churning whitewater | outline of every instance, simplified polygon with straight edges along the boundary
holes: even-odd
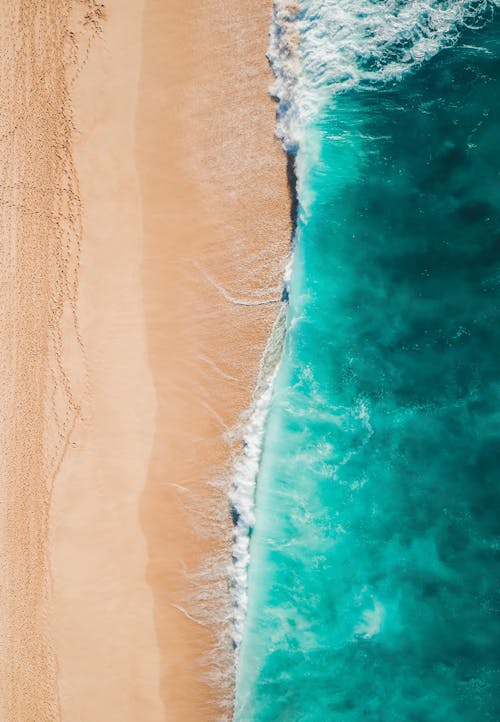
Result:
[[[276,78],[272,91],[278,102],[278,135],[295,159],[299,208],[289,289],[285,338],[272,336],[273,359],[265,364],[255,407],[247,428],[245,452],[236,468],[232,500],[235,522],[234,575],[237,680],[235,718],[238,722],[417,721],[497,722],[500,718],[499,593],[500,487],[498,483],[500,383],[500,194],[498,183],[500,156],[496,123],[499,111],[500,44],[498,2],[380,2],[364,0],[304,0],[299,3],[275,2],[269,56]]]
[[[296,152],[306,129],[333,94],[372,83],[379,84],[399,79],[407,72],[455,42],[464,27],[480,27],[491,20],[500,0],[453,0],[447,1],[399,0],[302,0],[298,2],[275,0],[270,39],[269,57],[276,79],[271,89],[272,95],[278,99],[277,133],[287,149]]]

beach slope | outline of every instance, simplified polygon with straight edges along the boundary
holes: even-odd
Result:
[[[2,376],[0,441],[2,454],[0,525],[1,538],[0,658],[1,716],[7,722],[30,720],[97,722],[214,720],[231,713],[233,656],[228,635],[231,530],[227,496],[231,457],[239,445],[229,433],[249,405],[263,348],[280,305],[281,280],[290,237],[284,155],[273,137],[274,107],[266,91],[271,79],[265,56],[272,3],[222,2],[53,2],[49,6],[1,1],[2,72],[1,135],[1,356]]]

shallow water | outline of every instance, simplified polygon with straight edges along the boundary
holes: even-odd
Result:
[[[257,487],[255,527],[251,539],[248,613],[239,660],[236,720],[263,722],[371,721],[496,722],[500,719],[500,484],[500,147],[497,128],[500,106],[500,16],[498,12],[482,29],[462,29],[457,41],[400,78],[356,87],[333,96],[303,134],[298,159],[300,205],[285,351],[274,390]]]

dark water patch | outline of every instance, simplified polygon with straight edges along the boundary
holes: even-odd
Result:
[[[292,228],[292,237],[294,236],[297,225],[298,209],[297,178],[295,165],[296,155],[290,152],[287,152],[287,175],[290,204],[290,217]]]

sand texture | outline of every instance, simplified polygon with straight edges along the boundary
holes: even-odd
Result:
[[[277,311],[290,232],[284,155],[273,137],[274,107],[266,92],[271,79],[265,58],[271,1],[109,0],[53,0],[48,3],[0,0],[0,183],[0,332],[1,386],[0,405],[0,719],[4,722],[142,722],[215,720],[231,714],[232,687],[227,580],[231,532],[227,500],[231,456],[238,448],[238,433],[230,433],[250,403],[261,354]]]

